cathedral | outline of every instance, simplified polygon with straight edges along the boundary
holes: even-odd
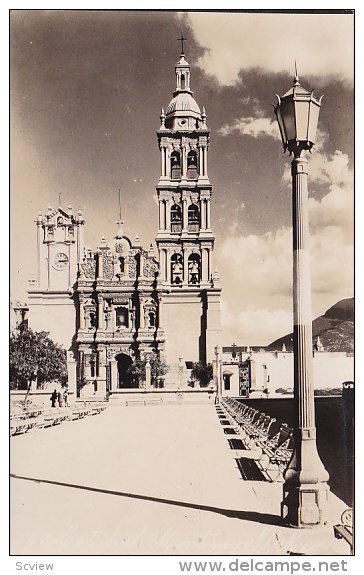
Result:
[[[152,244],[148,250],[141,246],[138,236],[133,240],[124,235],[122,218],[118,221],[116,235],[109,243],[104,237],[95,252],[84,246],[85,221],[82,212],[74,213],[72,207],[52,209],[38,215],[36,222],[37,238],[37,276],[29,280],[28,300],[29,308],[29,325],[35,330],[49,331],[52,338],[63,345],[67,351],[68,380],[70,390],[84,397],[120,394],[134,386],[129,368],[136,359],[146,359],[147,365],[155,354],[168,365],[164,379],[164,387],[171,389],[186,385],[193,362],[213,362],[215,345],[220,345],[220,305],[221,289],[217,270],[213,270],[212,255],[215,240],[211,226],[211,186],[208,175],[209,132],[204,108],[200,108],[193,96],[190,85],[190,68],[183,51],[175,67],[176,85],[172,100],[161,112],[157,136],[160,153],[160,176],[157,184],[158,210],[156,217],[156,253]],[[151,385],[146,376],[145,386]]]

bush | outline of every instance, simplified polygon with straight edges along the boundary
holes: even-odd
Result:
[[[209,383],[212,378],[213,372],[212,364],[210,363],[206,364],[202,362],[195,362],[192,367],[191,374],[193,378],[199,382],[201,387],[206,387]]]

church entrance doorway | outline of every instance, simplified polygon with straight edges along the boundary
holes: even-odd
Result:
[[[117,362],[118,370],[118,388],[121,389],[131,388],[134,387],[133,382],[131,376],[128,372],[128,368],[132,365],[132,360],[130,356],[125,354],[120,354],[115,357]]]

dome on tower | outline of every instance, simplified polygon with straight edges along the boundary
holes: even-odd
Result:
[[[181,112],[185,113],[188,112],[192,112],[197,115],[201,117],[201,112],[199,107],[196,101],[193,97],[189,92],[180,92],[172,99],[168,106],[166,110],[166,116],[175,112]]]

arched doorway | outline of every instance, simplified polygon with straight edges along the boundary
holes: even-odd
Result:
[[[129,373],[128,374],[128,369],[131,365],[133,363],[131,357],[128,355],[121,353],[115,357],[117,362],[118,372],[118,388],[121,389],[131,388],[134,387],[132,379]]]

